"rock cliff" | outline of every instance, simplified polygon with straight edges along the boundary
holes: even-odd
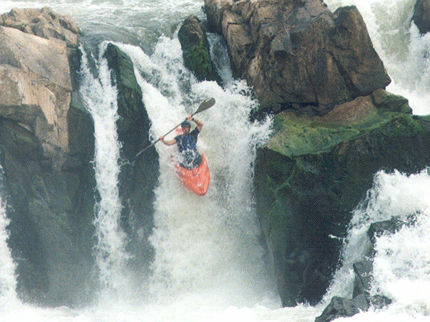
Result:
[[[336,319],[340,317],[347,317],[352,316],[362,311],[367,311],[371,306],[376,309],[380,309],[392,303],[393,300],[381,294],[371,294],[371,287],[373,276],[373,257],[375,253],[375,243],[376,237],[393,234],[404,226],[413,224],[413,219],[411,223],[404,222],[393,216],[390,220],[372,223],[367,230],[367,240],[364,244],[369,245],[367,250],[362,259],[353,264],[354,278],[354,285],[351,299],[347,298],[343,298],[336,296],[332,298],[330,303],[323,311],[321,315],[315,319],[315,322],[328,322]]]
[[[430,118],[413,116],[404,98],[390,94],[380,89],[369,96],[357,98],[353,101],[336,106],[331,112],[322,117],[298,116],[291,112],[284,112],[275,116],[274,123],[275,133],[266,146],[258,151],[255,172],[255,183],[257,210],[273,261],[280,294],[284,305],[294,305],[299,302],[317,303],[326,291],[339,259],[340,241],[345,235],[352,211],[372,185],[374,173],[381,170],[391,171],[395,169],[408,173],[419,171],[429,164],[430,156]]]
[[[260,101],[262,110],[276,113],[285,109],[294,109],[299,110],[307,107],[317,114],[324,114],[337,105],[369,94],[379,88],[383,88],[391,82],[382,63],[373,47],[364,22],[356,7],[339,8],[335,13],[330,12],[321,0],[289,0],[261,1],[205,0],[205,9],[207,13],[209,27],[224,36],[226,40],[234,72],[237,77],[245,78],[254,89]]]
[[[16,9],[0,17],[0,100],[0,162],[4,171],[5,187],[8,206],[7,213],[11,220],[9,245],[17,265],[18,292],[21,297],[29,301],[42,301],[46,304],[57,305],[86,301],[91,283],[92,258],[91,253],[94,175],[90,162],[94,152],[93,126],[91,118],[85,111],[71,105],[71,97],[75,84],[71,71],[71,61],[79,61],[78,50],[78,29],[71,19],[45,8],[41,9]]]

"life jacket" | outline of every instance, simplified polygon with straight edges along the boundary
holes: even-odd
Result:
[[[182,167],[187,169],[191,169],[195,168],[199,166],[202,160],[201,156],[198,152],[196,146],[199,133],[199,130],[196,128],[188,134],[182,134],[175,137],[176,142],[178,147],[179,154],[178,158],[178,162]]]

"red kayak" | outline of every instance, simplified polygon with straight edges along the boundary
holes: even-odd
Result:
[[[190,190],[198,195],[204,196],[209,188],[210,178],[210,172],[208,166],[207,161],[204,154],[201,154],[202,160],[199,166],[193,169],[187,169],[177,164],[176,167],[178,175],[182,183]]]

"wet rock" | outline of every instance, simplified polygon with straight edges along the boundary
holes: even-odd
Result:
[[[324,310],[320,316],[315,319],[315,322],[326,322],[334,320],[341,317],[349,317],[354,315],[362,311],[368,311],[369,306],[368,300],[364,294],[358,296],[351,300],[349,299],[338,297],[333,297],[330,303]]]
[[[246,78],[255,91],[264,110],[276,113],[286,108],[301,109],[311,105],[314,113],[325,114],[335,106],[352,100],[359,96],[367,96],[377,89],[386,87],[390,81],[382,62],[375,51],[362,18],[356,7],[346,7],[338,9],[335,13],[330,12],[321,0],[294,1],[290,0],[259,1],[205,0],[205,7],[208,18],[208,23],[211,28],[224,36],[228,47],[235,76]]]
[[[381,309],[391,304],[392,302],[393,301],[389,298],[385,296],[381,295],[374,295],[369,298],[370,304],[376,309]]]
[[[371,95],[372,100],[375,105],[380,108],[388,109],[395,112],[399,112],[412,114],[412,108],[408,105],[408,100],[404,97],[390,93],[383,89],[376,89]]]
[[[91,163],[94,151],[93,123],[88,113],[70,106],[74,83],[71,78],[70,58],[77,52],[72,47],[77,45],[77,31],[76,24],[46,8],[41,10],[31,9],[16,9],[0,17],[0,41],[0,106],[0,163],[3,169],[7,204],[7,214],[10,219],[10,235],[9,244],[14,259],[17,264],[17,290],[20,297],[26,301],[49,305],[78,305],[87,301],[91,293],[90,288],[94,282],[91,272],[93,265],[92,250],[94,195],[94,175]]]
[[[374,175],[379,170],[391,171],[395,169],[407,173],[414,173],[425,167],[430,157],[430,118],[414,116],[407,113],[392,111],[398,108],[382,108],[375,105],[371,97],[361,97],[354,101],[357,105],[346,103],[339,105],[331,112],[321,117],[285,112],[275,115],[272,136],[265,146],[257,150],[254,179],[257,211],[270,254],[273,258],[274,269],[279,292],[284,305],[292,306],[299,302],[318,303],[326,291],[339,259],[339,253],[353,209],[365,196],[367,190],[371,188]],[[376,224],[371,227],[371,231],[379,231]],[[363,283],[363,290],[368,283]]]
[[[353,264],[353,268],[355,275],[353,293],[353,298],[361,294],[368,294],[371,286],[372,276],[373,264],[372,260],[367,258],[361,261],[357,262]]]
[[[384,234],[392,234],[401,229],[406,223],[394,217],[390,220],[373,223],[370,226],[367,233],[370,240],[373,245],[376,241],[376,238]]]
[[[130,162],[123,165],[119,176],[119,191],[123,206],[121,213],[122,226],[129,236],[127,248],[133,254],[135,270],[138,272],[147,269],[152,258],[153,249],[148,240],[153,224],[153,213],[154,189],[157,182],[159,169],[158,156],[154,146],[145,151],[141,157],[135,160],[136,154],[143,148],[151,144],[149,135],[150,121],[143,102],[141,89],[135,77],[133,64],[128,55],[116,46],[110,43],[107,47],[105,54],[111,73],[113,84],[118,90],[118,113],[120,117],[117,122],[118,139],[121,143],[121,158]]]
[[[430,31],[430,0],[417,0],[414,8],[414,12],[413,17],[412,19],[417,26],[421,34],[424,34]]]
[[[209,45],[206,34],[206,30],[204,26],[196,16],[189,16],[184,22],[179,31],[178,36],[183,53],[183,57],[185,66],[192,71],[199,81],[208,80],[212,80],[221,83],[221,80],[211,59]]]

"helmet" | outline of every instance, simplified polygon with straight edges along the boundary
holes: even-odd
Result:
[[[181,123],[181,126],[182,128],[187,127],[191,127],[191,123],[189,121],[185,120],[185,121]]]

